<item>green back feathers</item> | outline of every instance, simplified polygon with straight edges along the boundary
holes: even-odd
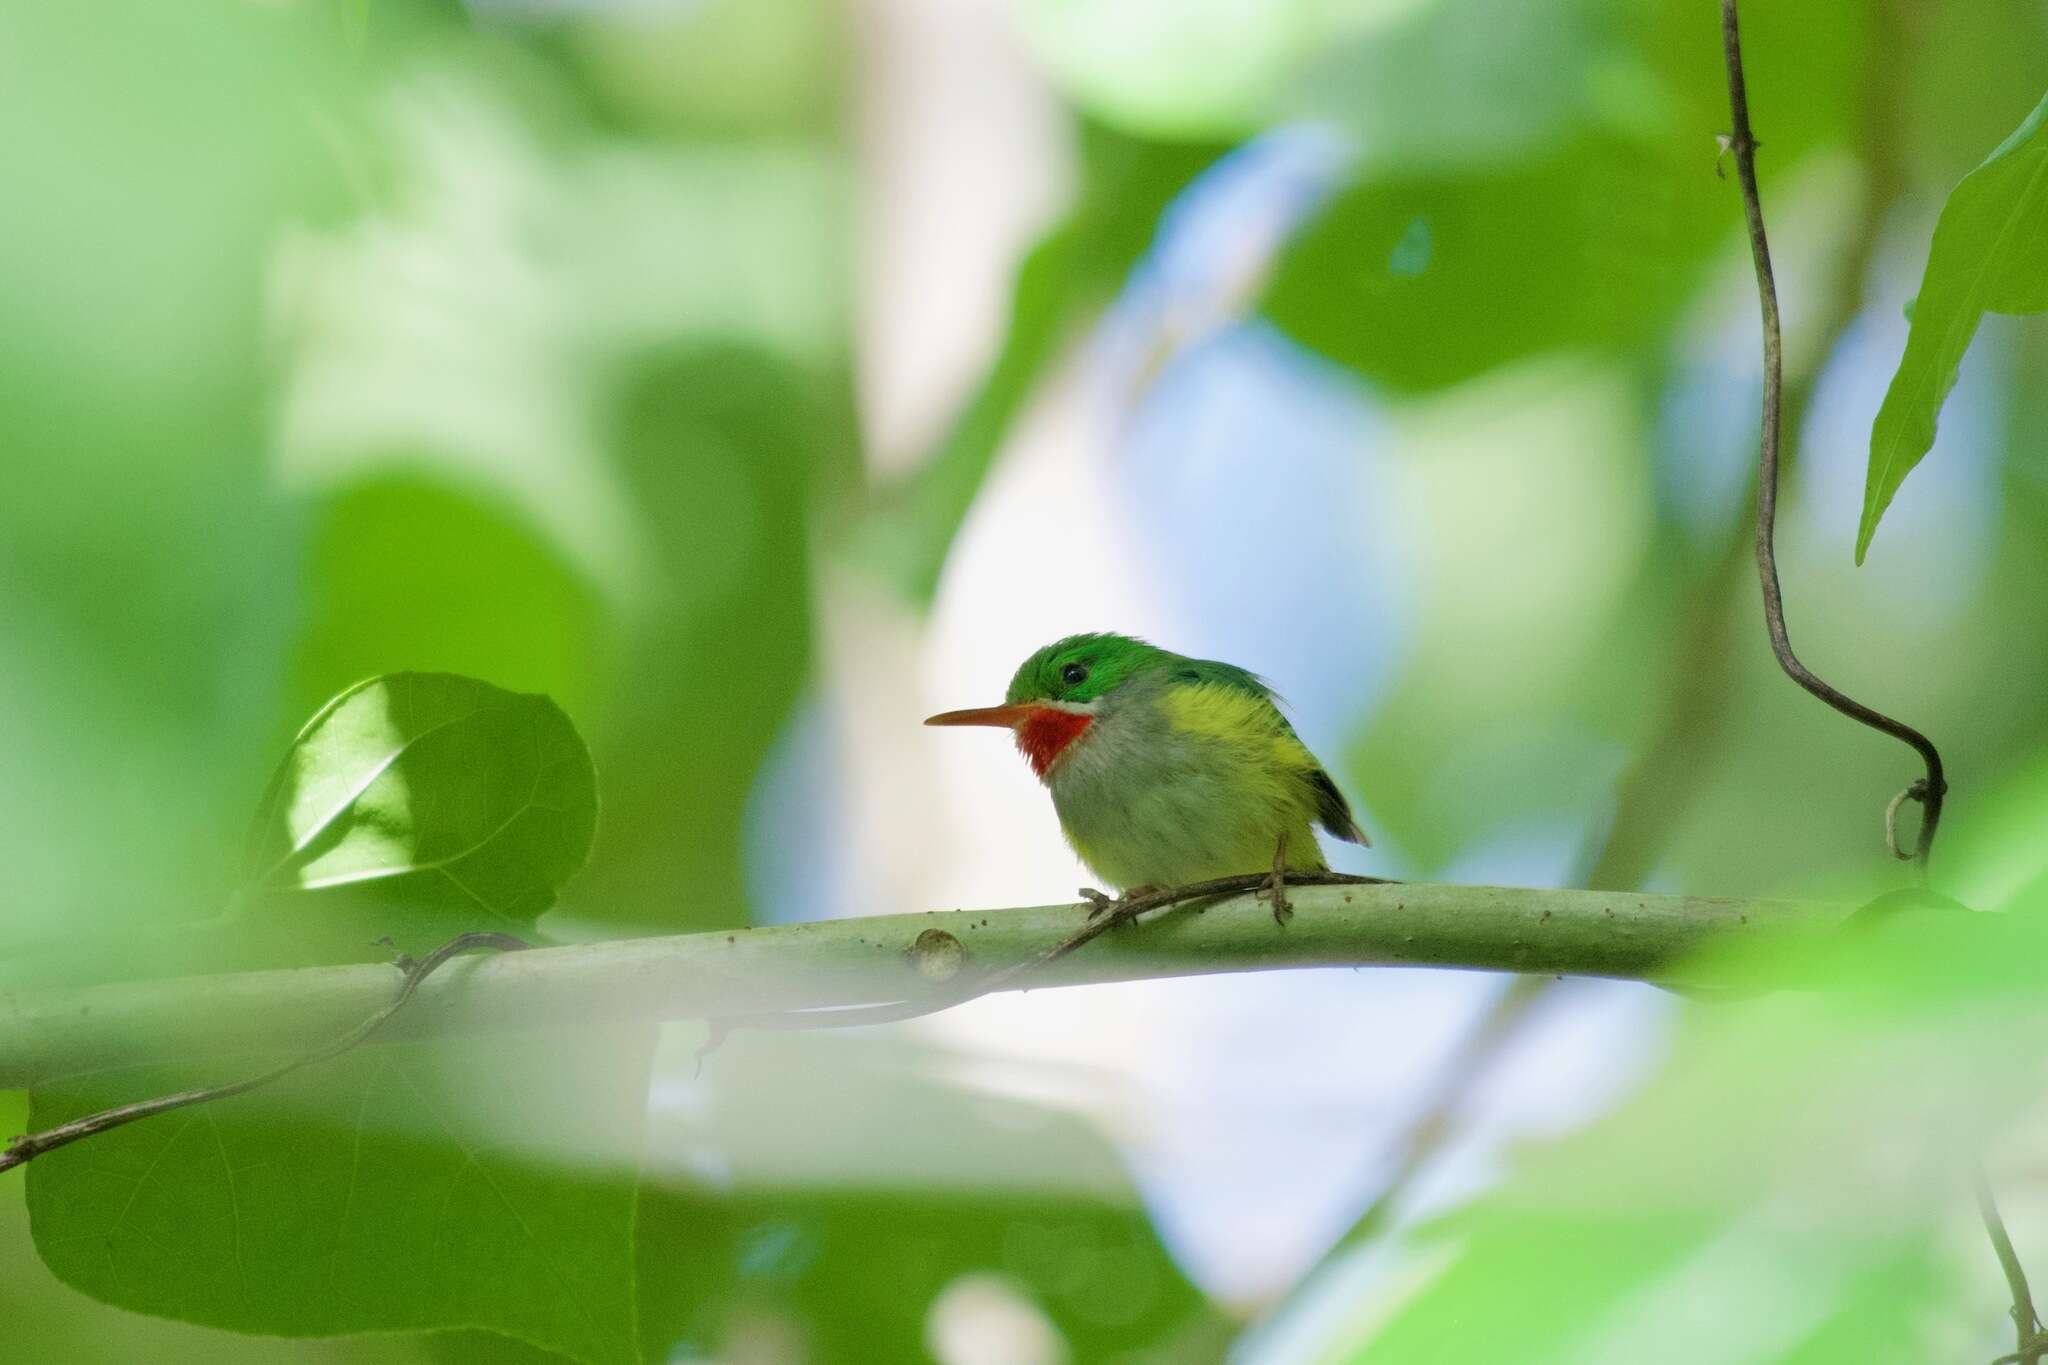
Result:
[[[1275,701],[1274,692],[1261,678],[1242,668],[1218,661],[1182,658],[1175,656],[1170,678],[1176,683],[1215,685],[1246,693],[1268,701]]]
[[[1156,669],[1170,670],[1171,681],[1221,685],[1269,700],[1273,693],[1259,678],[1242,668],[1216,661],[1190,659],[1129,636],[1107,633],[1070,635],[1031,654],[1013,677],[1006,696],[1007,705],[1033,700],[1084,702],[1095,700],[1139,674]]]

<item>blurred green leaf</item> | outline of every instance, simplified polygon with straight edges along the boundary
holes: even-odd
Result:
[[[1304,53],[1337,27],[1334,7],[1321,0],[1031,0],[1020,7],[1023,30],[1041,63],[1065,94],[1094,118],[1135,136],[1160,139],[1223,138],[1248,134],[1266,122]]]
[[[1664,630],[1694,628],[1668,575],[1671,564],[1650,553],[1648,478],[1641,447],[1653,438],[1629,392],[1612,371],[1562,360],[1497,373],[1412,410],[1395,439],[1403,489],[1397,517],[1407,542],[1413,622],[1403,641],[1404,669],[1350,741],[1343,763],[1371,804],[1375,827],[1420,876],[1492,880],[1502,871],[1464,860],[1508,846],[1526,850],[1538,839],[1556,849],[1583,842],[1612,806],[1615,773],[1657,711]],[[1584,521],[1604,527],[1599,537],[1558,535],[1556,528]]]
[[[648,352],[620,373],[606,429],[622,482],[649,531],[644,592],[623,609],[593,749],[605,776],[605,818],[593,860],[564,913],[643,930],[727,927],[745,923],[742,819],[753,777],[807,685],[812,660],[812,506],[819,484],[852,461],[851,406],[839,384],[753,348],[681,344]]]
[[[667,1349],[685,1358],[728,1359],[748,1340],[803,1342],[810,1360],[916,1362],[950,1358],[932,1350],[934,1325],[948,1310],[983,1315],[984,1327],[1018,1335],[1011,1321],[990,1310],[1041,1318],[1062,1359],[1103,1362],[1152,1352],[1179,1365],[1221,1359],[1228,1326],[1174,1266],[1142,1211],[1056,1196],[1019,1198],[968,1190],[936,1192],[922,1185],[854,1192],[805,1190],[729,1195],[712,1190],[649,1184],[641,1205],[643,1333],[651,1351]]]
[[[1826,1312],[1804,1337],[1778,1357],[1774,1365],[1850,1365],[1858,1361],[1914,1360],[1913,1345],[1928,1328],[1928,1323],[1955,1294],[1954,1267],[1942,1257],[1939,1243],[1930,1238],[1910,1241],[1897,1255],[1862,1266],[1847,1283],[1833,1286]]]
[[[448,1327],[488,1327],[595,1365],[637,1363],[633,1234],[638,1147],[652,1029],[534,1033],[519,1038],[366,1046],[245,1096],[158,1116],[50,1153],[28,1167],[27,1196],[36,1247],[51,1271],[75,1288],[121,1308],[246,1332],[295,1337]],[[31,1122],[40,1129],[109,1105],[261,1068],[262,1059],[239,1058],[69,1077],[34,1092]]]
[[[222,834],[246,818],[249,793],[273,757],[269,730],[291,624],[296,530],[263,478],[266,425],[262,323],[264,248],[283,224],[333,206],[338,168],[319,140],[311,111],[350,103],[331,31],[310,9],[201,0],[174,13],[142,0],[116,0],[92,10],[0,4],[0,51],[37,54],[0,78],[0,124],[36,133],[0,141],[0,288],[11,322],[0,334],[0,409],[7,411],[7,495],[0,505],[0,743],[17,778],[0,786],[11,903],[0,938],[73,937],[214,911],[231,873]]]
[[[1152,1358],[1190,1365],[1220,1358],[1230,1324],[1180,1272],[1153,1227],[1119,1155],[1094,1122],[1066,1109],[960,1084],[955,1054],[889,1034],[742,1033],[733,1035],[696,1076],[688,1051],[679,1048],[655,1092],[684,1102],[655,1106],[640,1221],[642,1340],[651,1358],[733,1359],[750,1343],[800,1343],[770,1357],[852,1362],[961,1359],[934,1344],[940,1324],[978,1317],[1015,1342],[1033,1322],[1055,1345],[1051,1358],[1090,1362]],[[791,1126],[789,1104],[800,1095],[808,1121]]]
[[[937,447],[911,477],[881,491],[858,533],[853,554],[909,600],[921,604],[930,600],[956,534],[1012,427],[1068,344],[1110,302],[1153,239],[1159,216],[1181,190],[1227,148],[1213,144],[1185,145],[1136,139],[1097,125],[1082,128],[1083,185],[1071,217],[1047,234],[1022,261],[1013,287],[1010,323],[994,365]]]
[[[416,71],[393,85],[380,109],[395,191],[355,224],[297,244],[289,303],[295,346],[280,466],[284,480],[311,495],[309,608],[292,681],[300,697],[323,696],[363,673],[405,668],[458,671],[555,696],[577,716],[605,773],[606,819],[595,864],[565,914],[644,929],[743,924],[740,820],[752,776],[807,682],[813,509],[820,490],[857,474],[858,448],[847,375],[846,192],[836,148],[790,138],[741,144],[684,139],[682,131],[731,121],[673,90],[677,45],[721,71],[730,96],[783,102],[754,78],[836,53],[807,5],[778,10],[764,30],[744,5],[662,20],[593,15],[526,48],[473,44],[430,78]],[[817,87],[791,70],[778,89],[816,103]],[[357,918],[384,934],[399,905]]]
[[[609,645],[604,597],[588,575],[578,572],[562,547],[509,500],[469,485],[436,477],[422,470],[368,474],[314,500],[307,537],[303,617],[294,647],[287,694],[296,723],[353,680],[397,670],[467,674],[521,692],[543,692],[579,718],[598,716]]]
[[[23,1194],[24,1167],[0,1178],[0,1321],[6,1324],[8,1357],[41,1365],[105,1365],[109,1362],[147,1361],[152,1365],[276,1365],[285,1351],[294,1365],[424,1365],[428,1360],[420,1336],[379,1334],[317,1342],[301,1341],[286,1349],[276,1340],[127,1312],[83,1295],[53,1276],[37,1257]],[[25,1102],[21,1111],[0,1120],[0,1130],[19,1131],[26,1116]]]
[[[757,156],[769,139],[810,136],[826,143],[841,136],[850,67],[859,51],[852,16],[815,0],[700,0],[688,5],[655,8],[588,6],[576,9],[564,39],[605,119],[638,134],[705,134],[749,139]]]
[[[612,607],[636,606],[660,533],[622,485],[607,420],[649,357],[683,345],[753,349],[821,375],[839,371],[846,351],[844,188],[833,159],[804,144],[741,148],[628,140],[565,116],[560,78],[485,46],[430,79],[415,75],[386,92],[372,146],[394,164],[387,201],[333,231],[296,237],[283,257],[279,311],[292,346],[277,465],[281,481],[298,492],[333,497],[369,481],[435,481],[517,522]],[[400,529],[392,522],[361,528],[382,538]],[[421,290],[422,271],[442,286]]]
[[[1629,27],[1648,6],[1604,0],[1435,0],[1394,10],[1394,17],[1328,44],[1311,55],[1283,106],[1296,115],[1330,119],[1349,136],[1364,167],[1446,168],[1545,153],[1576,130],[1601,129],[1615,135],[1656,135],[1670,126],[1673,97],[1645,54],[1627,40]]]
[[[545,696],[512,693],[475,679],[448,674],[395,673],[361,682],[333,699],[303,727],[260,802],[251,838],[251,883],[267,891],[309,890],[405,878],[405,895],[416,902],[444,904],[514,926],[525,926],[552,904],[558,887],[585,862],[594,832],[597,800],[592,760],[568,718]]]
[[[1995,146],[2012,131],[2014,113],[2040,98],[2043,71],[2048,69],[2048,24],[2022,0],[1994,0],[1990,3],[1959,6],[1907,7],[1898,12],[1905,22],[1902,37],[1914,45],[1910,61],[1886,63],[1884,78],[1900,102],[1900,133],[1906,142],[1908,181],[1917,186],[1953,185],[1981,162],[1983,148]],[[1750,17],[1744,14],[1745,40]]]
[[[1087,282],[1083,259],[1086,248],[1076,224],[1069,223],[1045,236],[1021,262],[1013,288],[1010,320],[999,355],[939,445],[914,474],[882,492],[859,530],[853,553],[911,602],[929,601],[956,533],[978,494],[1004,440],[1083,316],[1106,300],[1097,282]]]
[[[1368,5],[1342,0],[1199,0],[1033,0],[1024,7],[1024,31],[1051,78],[1088,116],[1132,135],[1166,139],[1241,137],[1286,120],[1323,119],[1353,134],[1364,163],[1413,169],[1501,158],[1551,148],[1573,131],[1660,135],[1676,129],[1701,96],[1724,99],[1712,13],[1681,0],[1420,0]],[[1798,7],[1764,7],[1744,20],[1754,88],[1766,93],[1775,149],[1802,150],[1813,136],[1808,113],[1825,108],[1834,119],[1858,73],[1867,15],[1855,0],[1817,0]]]
[[[1508,362],[1567,348],[1636,356],[1657,339],[1699,287],[1715,253],[1730,241],[1740,209],[1728,183],[1713,176],[1713,135],[1727,123],[1725,86],[1711,13],[1683,0],[1434,0],[1331,45],[1307,67],[1294,110],[1336,121],[1354,140],[1354,180],[1279,258],[1264,304],[1269,315],[1299,341],[1397,391],[1436,391]],[[1782,177],[1813,147],[1840,141],[1852,125],[1869,22],[1862,6],[1839,0],[1763,9],[1745,19],[1759,125],[1772,150],[1765,174]],[[1404,245],[1425,234],[1431,248],[1421,269]]]
[[[1690,294],[1728,217],[1713,180],[1643,144],[1587,136],[1552,154],[1520,158],[1491,170],[1393,175],[1366,179],[1340,194],[1283,254],[1263,304],[1268,314],[1299,341],[1393,388],[1415,391],[1445,387],[1522,356],[1568,347],[1620,349],[1644,343]],[[1419,267],[1409,245],[1420,237],[1431,245]]]
[[[2044,98],[2020,126],[1952,191],[1937,223],[1922,283],[1914,305],[1907,346],[1873,426],[1864,501],[1854,552],[1861,564],[1878,523],[1904,479],[1932,447],[1939,411],[1955,382],[1962,359],[1985,311],[2025,313],[2048,309],[2048,98]]]
[[[1857,1365],[1959,1358],[1938,1346],[1937,1321],[1964,1301],[1951,1251],[1966,1227],[1972,1266],[1995,1283],[1995,1263],[1977,1246],[1968,1176],[1992,1130],[2019,1117],[2041,1092],[2048,1003],[2033,967],[2048,935],[2040,888],[2003,915],[1936,909],[1862,922],[1800,965],[1822,989],[1693,1006],[1661,1074],[1613,1114],[1566,1138],[1524,1151],[1503,1186],[1419,1234],[1408,1270],[1395,1270],[1359,1313],[1337,1358],[1361,1362],[1481,1362],[1499,1359],[1593,1365],[1655,1359],[1661,1365]],[[1784,961],[1751,960],[1758,984],[1767,984]]]
[[[693,1039],[676,1030],[658,1063],[637,1229],[641,1342],[646,1360],[921,1361],[970,1359],[969,1343],[999,1338],[1027,1360],[1205,1362],[1221,1360],[1235,1325],[1180,1272],[1140,1204],[1116,1152],[1087,1118],[1040,1103],[963,1087],[951,1074],[954,1056],[889,1033],[736,1033],[698,1070]],[[498,1336],[438,1333],[428,1347],[444,1365],[529,1365],[552,1358]],[[801,1095],[807,1121],[792,1125],[789,1104]]]

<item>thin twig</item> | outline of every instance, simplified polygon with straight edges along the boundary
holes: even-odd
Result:
[[[1980,1214],[2007,1280],[2012,1300],[2011,1314],[2016,1328],[2018,1350],[1994,1361],[1992,1365],[2037,1365],[2048,1352],[2048,1337],[2037,1314],[2026,1275],[1998,1209],[1987,1177],[1981,1167],[1975,1173],[1975,1185]]]
[[[1732,689],[1725,684],[1733,618],[1726,604],[1750,554],[1755,492],[1728,525],[1728,540],[1706,562],[1689,588],[1666,674],[1675,683],[1656,730],[1618,781],[1616,817],[1587,858],[1577,883],[1595,890],[1639,887],[1650,876],[1684,809],[1683,792],[1727,720]],[[1901,178],[1891,68],[1873,63],[1860,95],[1858,158],[1864,168],[1860,200],[1829,280],[1817,347],[1783,387],[1783,424],[1793,435],[1786,459],[1797,455],[1817,381],[1865,304],[1865,289],[1886,217],[1899,195]],[[1375,1236],[1409,1188],[1448,1138],[1450,1125],[1499,1056],[1557,984],[1555,978],[1522,976],[1493,998],[1443,1069],[1435,1096],[1418,1113],[1399,1139],[1393,1169],[1373,1201],[1319,1262],[1317,1270]],[[1892,0],[1871,0],[1873,44],[1896,27]]]
[[[393,999],[354,1028],[333,1041],[266,1072],[229,1084],[192,1089],[104,1109],[40,1132],[19,1136],[0,1151],[0,1173],[23,1164],[42,1154],[90,1136],[177,1109],[226,1099],[261,1088],[304,1068],[338,1056],[364,1042],[411,1000],[420,983],[453,957],[478,947],[510,952],[532,946],[524,941],[502,933],[474,932],[458,935],[421,959],[397,958],[404,977]]]
[[[1456,1047],[1439,1074],[1437,1088],[1396,1140],[1390,1173],[1372,1201],[1349,1229],[1325,1251],[1305,1281],[1340,1257],[1376,1237],[1426,1166],[1454,1135],[1452,1127],[1481,1080],[1520,1034],[1538,1004],[1554,995],[1555,977],[1515,976],[1490,1002]]]
[[[1924,813],[1914,858],[1924,874],[1947,790],[1939,751],[1924,734],[1851,698],[1816,675],[1796,657],[1789,642],[1774,549],[1782,396],[1782,341],[1777,295],[1755,172],[1756,141],[1751,128],[1740,46],[1737,0],[1721,0],[1721,17],[1731,114],[1728,148],[1736,162],[1757,281],[1763,328],[1764,393],[1759,458],[1756,552],[1766,622],[1774,655],[1784,672],[1810,693],[1843,714],[1915,748],[1925,763],[1926,775],[1907,788],[1907,797],[1921,802]]]
[[[1725,538],[1694,576],[1679,616],[1688,625],[1675,640],[1663,676],[1671,680],[1657,731],[1616,783],[1616,817],[1577,884],[1596,889],[1630,889],[1645,884],[1684,810],[1686,795],[1728,721],[1736,689],[1729,685],[1734,617],[1728,606],[1746,566],[1752,566],[1756,491],[1751,487],[1725,528]],[[1856,157],[1864,170],[1857,205],[1825,285],[1816,347],[1786,378],[1783,386],[1781,472],[1797,460],[1817,383],[1866,303],[1866,287],[1887,217],[1900,196],[1903,177],[1895,85],[1905,46],[1898,36],[1897,0],[1871,0],[1868,8],[1874,43],[1887,52],[1887,62],[1871,62],[1860,93]]]
[[[1848,697],[1813,673],[1793,653],[1787,633],[1774,549],[1780,434],[1782,346],[1777,297],[1754,165],[1757,144],[1751,127],[1741,53],[1737,0],[1721,0],[1722,33],[1731,112],[1729,147],[1735,157],[1758,288],[1763,330],[1764,392],[1759,457],[1756,552],[1766,622],[1774,654],[1782,669],[1806,690],[1841,713],[1906,743],[1920,755],[1927,771],[1886,806],[1885,823],[1887,844],[1902,857],[1893,826],[1898,805],[1909,798],[1922,804],[1923,818],[1913,858],[1924,880],[1947,789],[1941,757],[1933,743],[1921,732]],[[2019,1350],[2000,1359],[2013,1365],[2038,1365],[2048,1348],[2024,1272],[1981,1171],[1977,1183],[1980,1212],[2008,1281]]]
[[[1726,684],[1733,618],[1727,604],[1750,551],[1754,490],[1728,524],[1725,544],[1714,551],[1688,588],[1665,674],[1674,682],[1654,733],[1616,783],[1616,817],[1587,857],[1576,883],[1592,889],[1630,889],[1646,882],[1684,812],[1685,795],[1728,717],[1734,690]],[[1898,197],[1901,178],[1891,68],[1874,64],[1861,92],[1858,157],[1864,168],[1861,195],[1828,285],[1818,344],[1784,386],[1782,420],[1793,438],[1785,456],[1796,456],[1819,377],[1864,306],[1865,288],[1887,214]],[[1319,1262],[1318,1269],[1373,1237],[1449,1136],[1449,1126],[1542,1000],[1554,994],[1557,978],[1521,976],[1493,998],[1444,1067],[1435,1093],[1400,1137],[1392,1170],[1371,1203]],[[1893,0],[1872,0],[1873,30],[1888,31]]]
[[[1725,684],[1732,619],[1727,603],[1745,561],[1754,509],[1747,504],[1729,521],[1727,538],[1688,590],[1683,629],[1673,641],[1667,675],[1675,682],[1654,735],[1617,782],[1617,814],[1574,884],[1598,890],[1628,890],[1645,884],[1678,823],[1688,782],[1701,772],[1713,738],[1726,723],[1734,690]],[[1449,1125],[1541,1002],[1556,992],[1557,977],[1520,976],[1493,998],[1443,1069],[1435,1095],[1401,1135],[1392,1172],[1371,1204],[1319,1263],[1319,1267],[1372,1238],[1449,1136]],[[1818,379],[1864,306],[1865,287],[1885,218],[1900,191],[1891,88],[1874,78],[1863,89],[1859,156],[1866,169],[1860,200],[1830,282],[1818,346],[1785,385],[1783,411],[1796,453]],[[1892,0],[1873,0],[1872,11],[1886,9]]]

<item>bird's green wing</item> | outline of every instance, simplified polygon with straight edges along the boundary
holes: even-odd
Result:
[[[1238,666],[1212,660],[1181,659],[1171,667],[1171,678],[1179,683],[1220,685],[1255,696],[1270,703],[1278,703],[1272,689],[1258,676]],[[1317,821],[1334,837],[1370,847],[1370,839],[1352,815],[1346,799],[1327,772],[1317,765],[1310,776],[1316,799]],[[1291,725],[1275,704],[1274,717],[1283,731],[1298,742]]]

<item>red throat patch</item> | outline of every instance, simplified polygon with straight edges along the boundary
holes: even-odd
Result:
[[[1040,778],[1044,779],[1058,756],[1091,726],[1093,718],[1090,714],[1072,712],[1056,707],[1035,707],[1027,718],[1017,725],[1014,732],[1016,745]]]

